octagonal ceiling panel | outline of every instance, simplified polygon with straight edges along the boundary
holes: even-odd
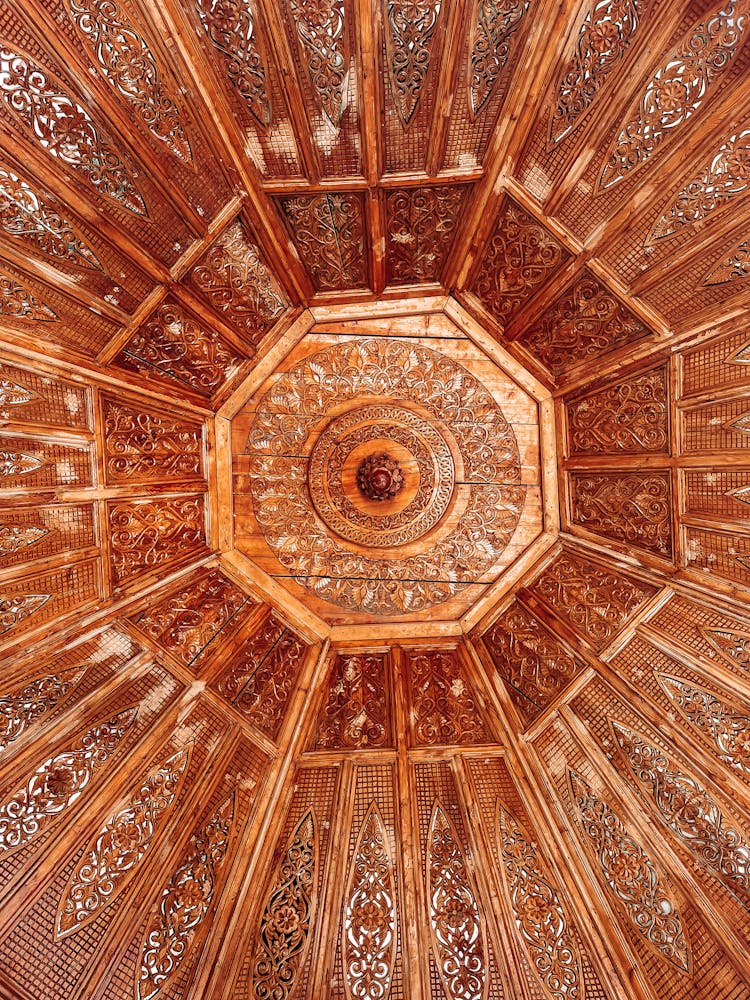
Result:
[[[543,531],[538,401],[443,314],[316,325],[240,409],[231,424],[235,548],[331,623],[459,617],[480,599]]]

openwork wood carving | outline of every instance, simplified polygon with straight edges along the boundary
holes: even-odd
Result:
[[[589,394],[567,405],[571,452],[581,454],[667,452],[669,445],[669,414],[666,370],[659,368],[644,374],[621,380],[610,388]]]
[[[11,556],[31,547],[48,535],[51,529],[41,527],[31,524],[9,524],[0,523],[0,558]]]
[[[342,0],[288,0],[294,24],[304,53],[304,61],[322,110],[334,127],[338,127],[344,107],[346,77],[349,67],[345,25],[346,5]]]
[[[732,665],[744,670],[750,671],[750,632],[732,631],[725,629],[703,629],[702,633],[707,641],[721,657],[729,661]]]
[[[672,493],[669,472],[624,474],[611,473],[569,474],[573,522],[596,533],[643,548],[663,556],[672,556]]]
[[[440,0],[415,0],[409,3],[402,0],[387,0],[386,39],[391,80],[396,106],[404,127],[408,126],[415,112],[429,68],[433,35],[441,8]]]
[[[52,594],[41,594],[29,593],[13,595],[5,595],[0,592],[0,635],[10,630],[18,624],[26,620],[38,612],[51,598]]]
[[[115,0],[68,0],[70,16],[78,31],[111,86],[129,102],[144,126],[178,158],[188,162],[192,161],[191,149],[180,120],[181,112],[174,95],[165,84],[150,46],[140,31],[129,20],[122,6]]]
[[[368,283],[367,272],[363,198],[355,193],[300,195],[281,199],[280,204],[296,246],[317,290],[325,290],[366,287]]]
[[[513,815],[503,806],[497,805],[499,840],[506,885],[515,917],[517,929],[529,957],[531,965],[545,986],[548,996],[556,1000],[577,1000],[582,994],[583,979],[577,945],[571,930],[570,921],[555,890],[543,870],[535,842],[526,836]]]
[[[453,243],[460,211],[464,203],[467,187],[447,185],[436,187],[407,188],[389,192],[385,200],[387,220],[388,248],[386,262],[389,284],[407,284],[440,280],[443,265]]]
[[[57,313],[46,303],[33,294],[30,289],[15,279],[12,275],[0,270],[0,317],[24,322],[47,323],[55,323],[58,319]]]
[[[319,719],[314,747],[331,749],[392,746],[385,678],[385,656],[377,654],[340,654],[336,659],[327,701]]]
[[[430,651],[410,653],[408,659],[415,729],[415,740],[418,745],[459,744],[463,745],[494,741],[484,723],[479,705],[473,696],[456,652]]]
[[[222,58],[222,62],[227,78],[258,122],[262,125],[270,125],[272,118],[272,108],[266,85],[267,73],[264,60],[255,31],[255,13],[249,0],[198,0],[198,13],[211,42]]]
[[[557,272],[570,255],[560,242],[529,214],[510,200],[506,199],[493,234],[490,238],[481,256],[479,269],[471,287],[484,306],[502,323],[507,322],[547,279]]]
[[[750,273],[750,241],[744,240],[735,247],[708,272],[703,280],[703,285],[709,286],[733,283],[747,278]]]
[[[49,153],[85,175],[96,190],[115,199],[132,213],[148,215],[145,203],[136,185],[132,171],[121,159],[114,147],[81,104],[68,94],[52,75],[24,54],[4,45],[0,50],[0,94],[8,108],[33,140]]]
[[[569,770],[569,780],[588,845],[610,891],[619,908],[635,931],[665,959],[686,972],[690,970],[690,957],[688,944],[677,905],[663,884],[658,870],[651,859],[627,831],[626,827],[607,802],[600,798],[578,774]]]
[[[486,1000],[488,986],[486,964],[487,948],[483,923],[456,829],[440,803],[436,802],[433,808],[429,831],[427,863],[427,886],[433,947],[437,969],[447,997],[451,1000]]]
[[[4,750],[8,745],[20,737],[28,727],[58,706],[70,695],[83,676],[86,668],[82,666],[69,668],[56,674],[50,674],[34,679],[5,697],[0,698],[0,751]]]
[[[306,956],[308,940],[316,906],[316,870],[318,862],[318,832],[314,815],[311,809],[301,820],[290,838],[271,884],[259,925],[253,963],[253,979],[251,996],[256,1000],[291,1000],[294,993],[295,981]]]
[[[111,567],[115,584],[121,586],[154,567],[182,559],[190,554],[197,554],[205,549],[205,517],[203,496],[176,499],[140,500],[111,503],[108,508],[108,518],[111,546]]]
[[[148,774],[122,807],[110,817],[84,852],[69,880],[60,902],[56,924],[56,935],[58,939],[79,930],[94,919],[117,898],[130,881],[161,828],[178,792],[189,758],[189,749],[182,749],[161,762]]]
[[[60,752],[41,763],[27,780],[0,804],[0,852],[7,853],[29,843],[77,800],[91,781],[94,773],[103,767],[119,746],[136,717],[136,709],[128,709],[87,731],[69,749]]]
[[[695,25],[648,83],[633,114],[622,127],[606,158],[599,183],[602,189],[610,188],[627,176],[629,172],[642,163],[687,120],[700,108],[715,83],[726,73],[744,39],[748,10],[743,0],[727,0],[710,16]]]
[[[476,116],[483,108],[492,94],[509,57],[512,37],[518,30],[528,9],[528,0],[478,0],[471,52],[471,79],[469,91],[469,104],[472,116]]]
[[[725,824],[722,811],[711,795],[693,778],[685,774],[658,748],[624,725],[612,721],[612,728],[617,742],[637,783],[656,807],[658,813],[670,829],[715,876],[747,906],[750,902],[750,846],[740,831]]]
[[[345,898],[342,934],[342,952],[347,1000],[388,1000],[397,944],[394,871],[388,848],[388,838],[377,804],[372,802],[361,827],[351,862]]]
[[[234,797],[230,796],[221,805],[205,826],[194,832],[184,856],[164,888],[155,913],[144,931],[140,948],[140,970],[137,985],[137,1000],[150,1000],[168,986],[190,954],[196,935],[213,903],[219,874],[226,859],[234,812]]]

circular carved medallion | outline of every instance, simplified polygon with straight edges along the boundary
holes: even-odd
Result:
[[[369,456],[361,461],[357,470],[357,485],[364,496],[371,500],[382,501],[394,499],[402,488],[404,483],[403,474],[398,462],[385,452]]]

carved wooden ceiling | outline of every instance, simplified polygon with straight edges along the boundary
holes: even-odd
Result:
[[[413,0],[0,0],[0,1000],[750,1000],[750,369],[750,182],[750,0]]]

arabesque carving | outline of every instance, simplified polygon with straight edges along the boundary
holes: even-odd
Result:
[[[741,670],[750,671],[750,632],[717,628],[701,629],[704,638],[716,650],[719,655]]]
[[[108,519],[110,534],[112,572],[117,585],[122,585],[154,567],[179,560],[189,554],[201,552],[205,546],[205,518],[203,496],[185,498],[113,502],[109,508]]]
[[[37,456],[18,452],[0,451],[0,478],[10,478],[25,475],[41,469],[45,463],[43,458]]]
[[[654,472],[649,473],[603,473],[569,474],[573,522],[594,532],[664,556],[672,556],[672,492],[669,472]]]
[[[46,303],[37,298],[28,288],[19,282],[10,274],[0,271],[0,317],[27,322],[47,323],[56,322],[58,318],[57,313]]]
[[[429,68],[433,36],[441,7],[440,0],[413,0],[409,3],[402,0],[387,0],[386,40],[391,82],[397,110],[405,127],[409,125],[416,109]]]
[[[16,625],[37,613],[51,598],[52,594],[40,594],[30,593],[11,595],[4,595],[0,592],[0,635],[6,633]]]
[[[344,904],[344,916],[342,932],[342,952],[347,1000],[387,1000],[389,993],[397,945],[394,871],[388,848],[388,837],[377,805],[374,801],[370,806],[360,829],[351,862]]]
[[[48,72],[27,56],[3,45],[0,49],[0,95],[9,111],[16,116],[31,138],[50,154],[83,173],[96,190],[116,200],[131,212],[144,216],[148,214],[145,203],[135,183],[133,173],[123,162],[115,149],[104,136],[86,110],[57,83]]]
[[[44,538],[50,533],[50,529],[30,524],[11,525],[0,523],[0,558],[16,554],[25,548],[29,548]]]
[[[137,986],[137,1000],[151,1000],[173,980],[184,962],[189,956],[196,936],[213,902],[219,874],[226,858],[234,812],[234,795],[221,804],[207,824],[193,833],[182,859],[163,890],[155,913],[143,933],[140,949],[140,968]]]
[[[725,762],[738,769],[750,773],[750,716],[740,713],[728,702],[718,697],[712,692],[677,677],[657,673],[657,678],[665,692],[692,729],[709,742]]]
[[[139,407],[126,406],[111,398],[105,397],[103,401],[104,429],[104,454],[106,481],[113,484],[150,481],[155,480],[163,482],[184,477],[191,478],[202,474],[202,461],[203,443],[201,425],[161,413],[151,412]]]
[[[336,658],[327,701],[319,719],[315,741],[315,748],[333,749],[392,746],[390,729],[385,676],[385,657],[381,654],[339,654]]]
[[[143,125],[179,159],[191,163],[193,154],[181,123],[179,104],[164,82],[150,46],[142,34],[129,20],[122,5],[115,0],[67,0],[70,16],[110,85],[130,103]]]
[[[121,894],[153,843],[177,795],[189,758],[189,748],[179,750],[158,764],[143,780],[124,805],[108,819],[84,852],[69,879],[59,905],[56,923],[56,935],[58,939],[79,930],[94,919]]]
[[[288,629],[284,629],[280,638],[270,653],[254,671],[234,699],[234,703],[239,712],[269,738],[277,740],[290,697],[299,679],[301,667],[308,647],[301,639]]]
[[[46,715],[65,700],[70,695],[85,673],[85,666],[76,666],[60,672],[39,677],[32,680],[0,699],[0,752],[21,736],[32,724]]]
[[[555,890],[543,870],[536,843],[525,835],[514,816],[499,803],[497,809],[500,848],[506,884],[514,913],[518,932],[529,957],[531,965],[541,980],[551,1000],[577,1000],[582,994],[583,979],[577,945],[568,917]]]
[[[494,741],[485,724],[479,705],[473,695],[457,653],[453,651],[430,650],[410,652],[408,656],[408,670],[412,695],[416,744],[422,745],[451,744],[469,745]]]
[[[365,232],[363,200],[358,193],[332,193],[315,195],[296,195],[281,199],[280,204],[288,223],[295,244],[317,290],[325,290],[366,287],[368,282],[365,246]]]
[[[349,69],[345,27],[346,5],[343,0],[289,0],[293,22],[305,55],[305,63],[314,89],[323,111],[332,125],[338,128],[344,107],[346,76]]]
[[[488,101],[509,58],[512,37],[518,30],[528,9],[528,0],[478,0],[474,26],[471,56],[471,80],[469,90],[469,104],[472,116],[476,116]]]
[[[579,774],[569,770],[570,784],[587,842],[618,907],[624,914],[632,928],[665,959],[686,972],[690,970],[690,952],[679,911],[675,901],[664,885],[659,872],[652,860],[628,832],[624,824],[608,803],[598,796]]]
[[[669,447],[669,402],[665,369],[658,368],[644,374],[622,379],[609,388],[594,392],[567,405],[571,452],[583,454],[621,453],[628,454],[666,452]]]
[[[654,151],[700,108],[709,92],[731,66],[741,43],[747,23],[748,8],[746,0],[723,0],[721,6],[705,19],[697,22],[647,84],[635,110],[623,125],[605,159],[599,185],[603,189],[611,188],[649,158]]]
[[[443,185],[435,187],[406,188],[387,192],[385,199],[388,242],[386,260],[389,284],[405,284],[440,281],[443,266],[454,240],[459,220],[459,214],[465,200],[467,187],[458,185]]]
[[[28,844],[77,800],[91,781],[93,776],[109,759],[119,746],[136,717],[136,709],[128,709],[93,727],[77,739],[69,749],[59,752],[39,765],[25,782],[5,799],[0,806],[0,856]]]
[[[744,239],[730,252],[726,258],[721,259],[707,274],[703,280],[703,285],[709,286],[734,283],[747,278],[750,273],[750,241]]]
[[[487,947],[484,928],[474,890],[456,829],[440,803],[435,801],[429,829],[427,859],[427,890],[430,912],[430,925],[435,961],[443,988],[450,1000],[485,1000],[487,981]]]

